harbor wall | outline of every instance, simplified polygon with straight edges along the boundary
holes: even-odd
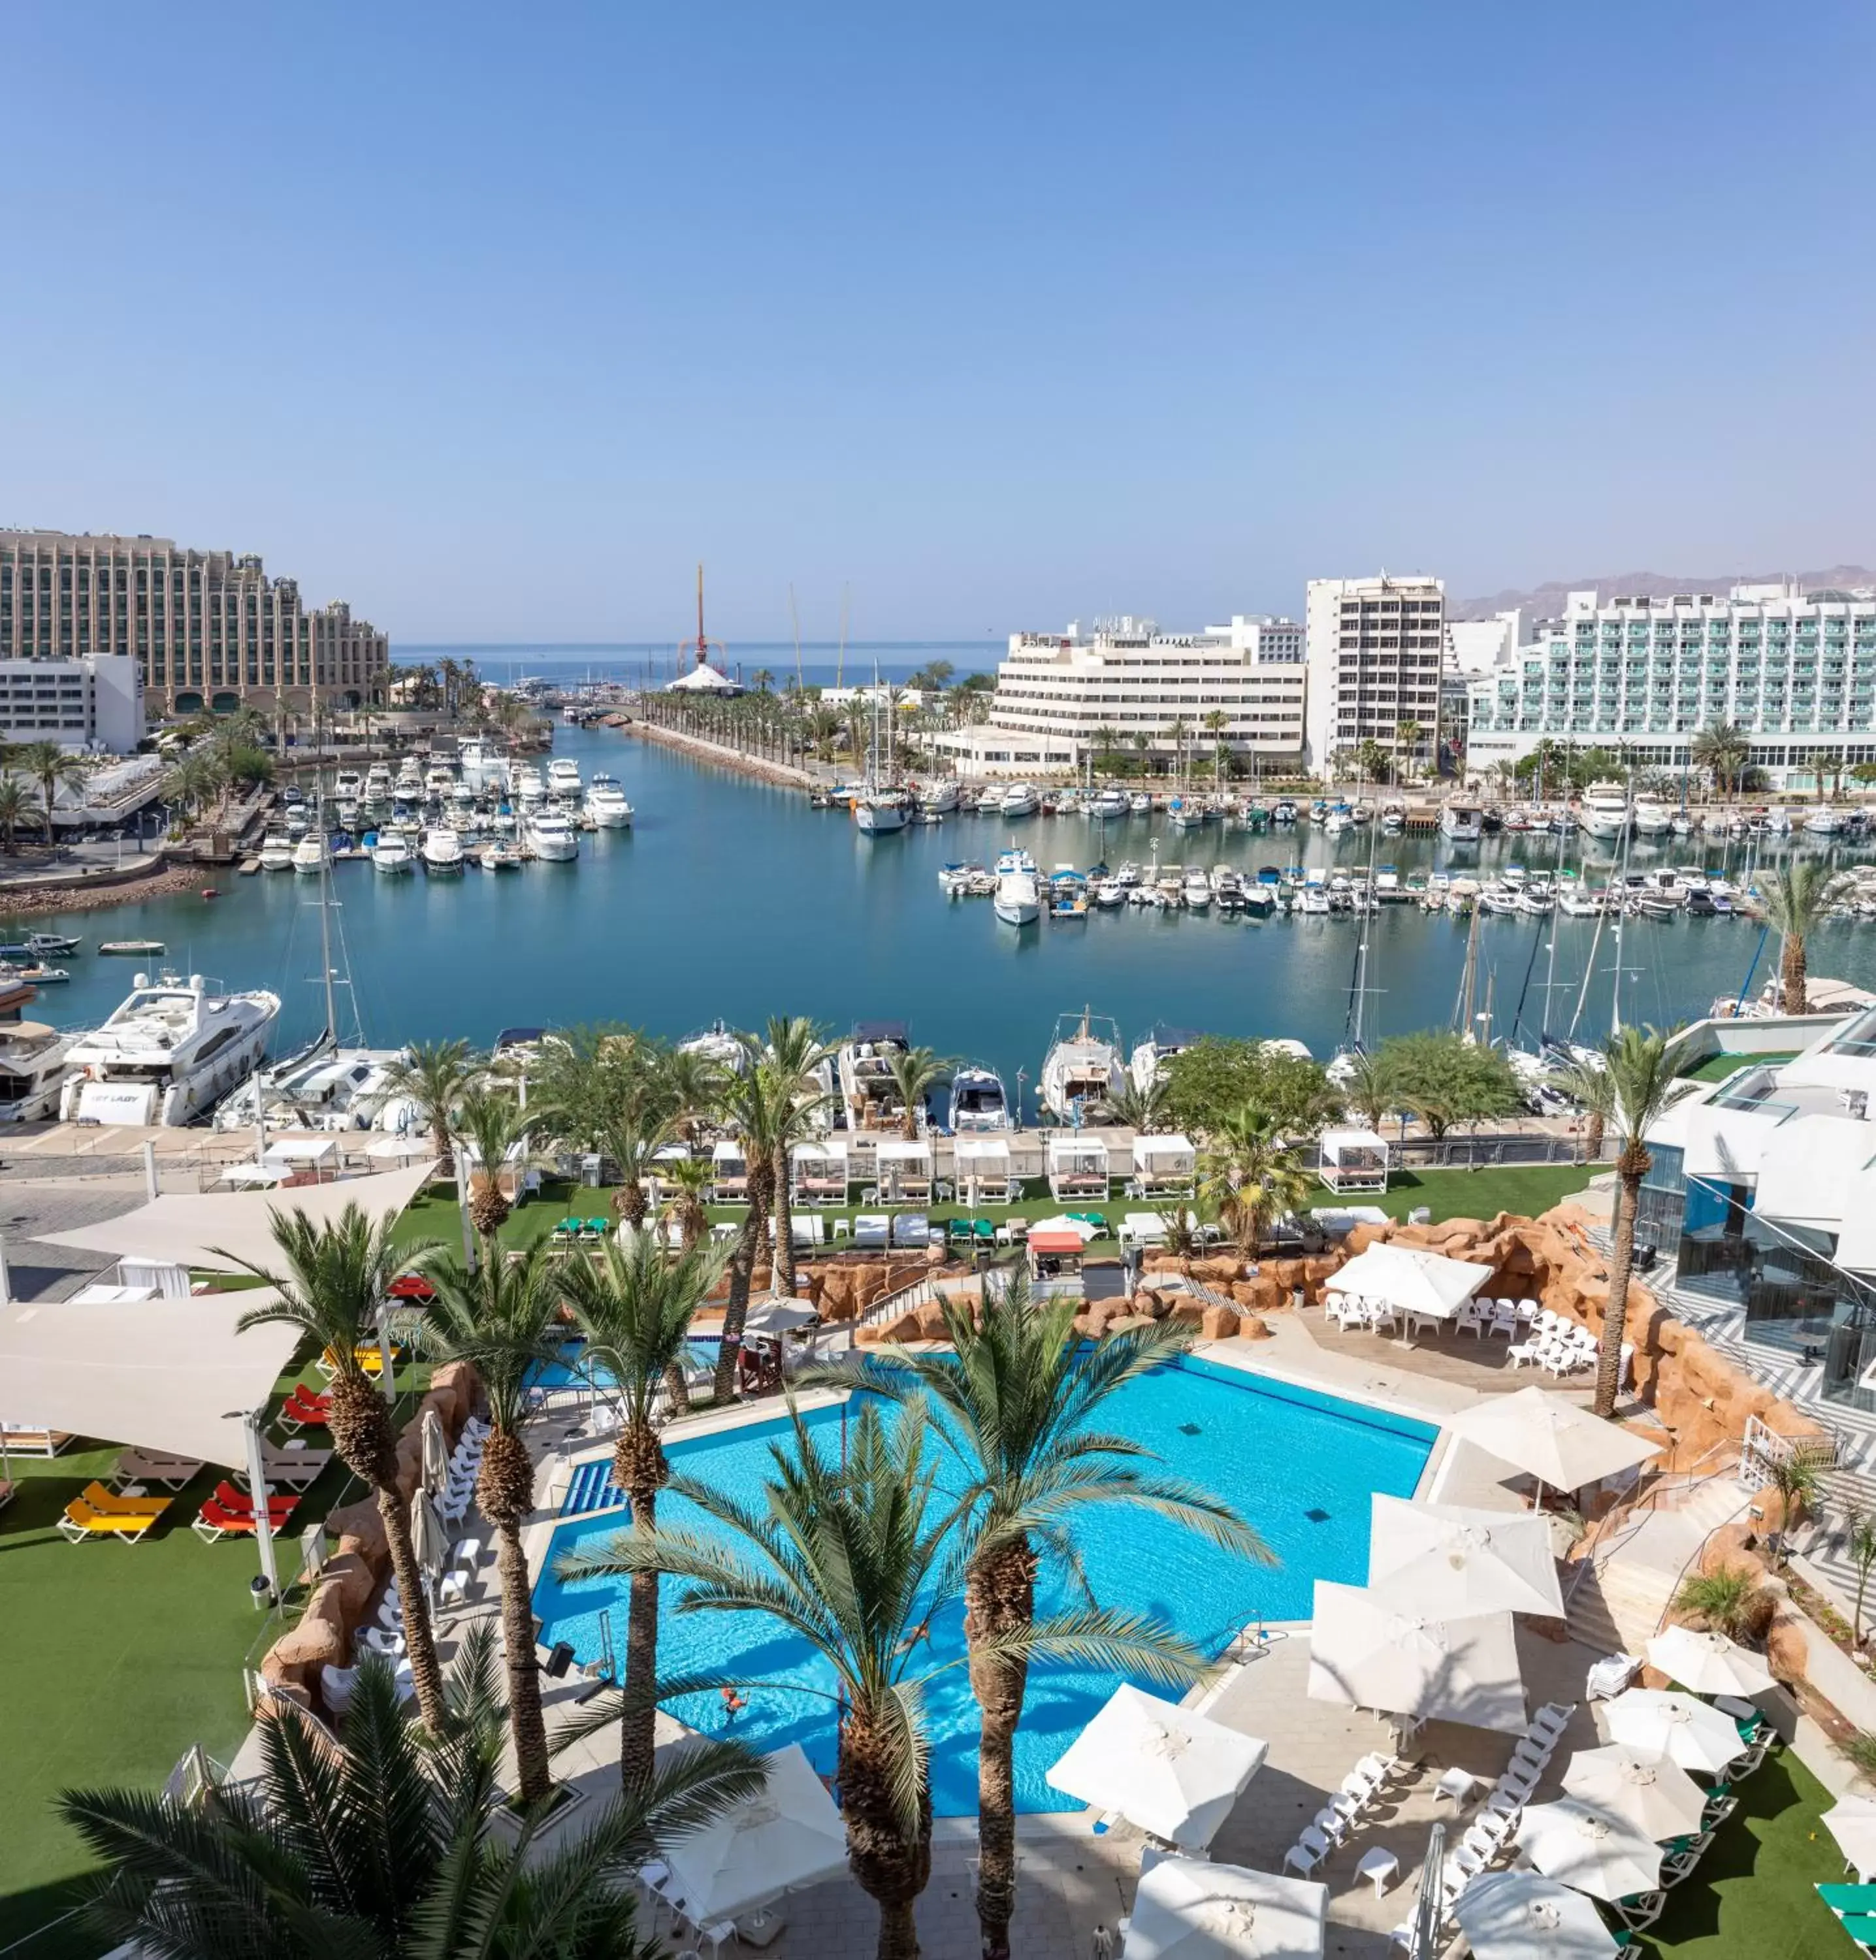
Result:
[[[809,790],[825,786],[821,779],[809,772],[746,755],[734,749],[636,718],[621,729],[622,733],[635,736],[692,756],[696,759],[727,766],[752,778],[784,787]]]
[[[204,883],[207,867],[193,864],[176,865],[160,854],[152,854],[121,866],[28,876],[0,884],[0,916],[16,917],[96,910],[121,902],[139,902],[153,897],[182,895],[199,888]]]

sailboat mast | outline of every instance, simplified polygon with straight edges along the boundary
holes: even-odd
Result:
[[[797,689],[800,692],[806,689],[801,655],[798,614],[793,586],[791,581],[789,587],[789,600],[796,661]]]
[[[328,1036],[336,1044],[338,1036],[330,938],[330,848],[323,833],[320,877],[320,902],[322,975]],[[323,813],[322,807],[320,819],[323,832]]]

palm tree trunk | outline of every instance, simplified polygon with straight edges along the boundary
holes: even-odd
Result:
[[[1807,987],[1808,978],[1807,948],[1803,934],[1792,932],[1785,936],[1782,965],[1781,1005],[1786,1014],[1802,1015],[1808,1011]]]
[[[918,1960],[920,1949],[914,1915],[915,1903],[930,1880],[932,1817],[929,1783],[921,1777],[916,1833],[908,1836],[886,1767],[889,1758],[882,1739],[866,1719],[851,1711],[842,1724],[838,1761],[839,1790],[847,1837],[850,1867],[857,1883],[878,1904],[880,1917],[876,1960]]]
[[[552,1792],[552,1778],[539,1669],[536,1663],[531,1583],[517,1517],[507,1516],[493,1522],[498,1542],[498,1565],[508,1691],[510,1724],[517,1757],[519,1799],[526,1805],[544,1801]]]
[[[648,1788],[655,1771],[655,1738],[660,1575],[655,1571],[633,1573],[630,1579],[625,1673],[621,1739],[622,1785],[628,1795]],[[650,1532],[655,1526],[656,1488],[641,1482],[629,1494],[634,1531]]]
[[[421,1716],[433,1736],[441,1736],[447,1715],[443,1681],[421,1573],[411,1539],[405,1502],[394,1480],[387,1479],[375,1485],[376,1501],[386,1538],[402,1607],[406,1648]]]
[[[792,1238],[792,1208],[790,1195],[788,1153],[785,1146],[778,1146],[775,1153],[772,1211],[775,1223],[774,1291],[792,1297],[796,1293],[797,1264]]]
[[[1618,1387],[1641,1181],[1647,1163],[1645,1152],[1642,1168],[1633,1168],[1632,1150],[1626,1150],[1618,1161],[1618,1185],[1613,1233],[1614,1246],[1605,1314],[1600,1339],[1593,1413],[1604,1418],[1613,1414]]]
[[[735,1398],[736,1364],[752,1287],[753,1273],[767,1222],[765,1203],[753,1177],[751,1180],[749,1211],[738,1238],[730,1268],[730,1284],[714,1385],[714,1397],[719,1405],[726,1405]]]
[[[969,1677],[980,1709],[979,1821],[980,1870],[976,1902],[984,1960],[1010,1960],[1010,1922],[1015,1908],[1016,1869],[1013,1744],[1026,1693],[1027,1662],[1023,1659],[983,1654],[978,1644],[1019,1631],[1032,1623],[1036,1555],[1025,1539],[1014,1544],[971,1577],[966,1586],[966,1638],[970,1646]]]

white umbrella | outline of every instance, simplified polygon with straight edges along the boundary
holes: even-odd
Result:
[[[1268,1752],[1267,1743],[1124,1684],[1045,1774],[1051,1786],[1099,1809],[1117,1811],[1143,1831],[1191,1850],[1204,1850]]]
[[[1525,1512],[1497,1513],[1461,1507],[1413,1503],[1378,1493],[1372,1494],[1369,1581],[1370,1592],[1397,1612],[1461,1615],[1516,1611],[1562,1618],[1564,1611],[1548,1521],[1541,1516]]]
[[[393,1159],[407,1161],[434,1155],[434,1141],[427,1131],[421,1134],[386,1134],[366,1146],[365,1156],[374,1159]]]
[[[783,1294],[769,1294],[750,1302],[744,1322],[744,1332],[749,1335],[777,1335],[819,1322],[819,1312],[809,1300]]]
[[[1422,1249],[1381,1243],[1371,1246],[1350,1260],[1324,1283],[1325,1290],[1385,1300],[1397,1309],[1449,1319],[1493,1277],[1492,1267],[1448,1258]]]
[[[1690,1695],[1677,1691],[1630,1688],[1607,1704],[1605,1713],[1610,1739],[1645,1752],[1669,1755],[1683,1769],[1717,1774],[1741,1754],[1745,1746],[1731,1718]]]
[[[1477,1960],[1607,1960],[1620,1949],[1592,1903],[1579,1892],[1532,1873],[1507,1870],[1481,1874],[1462,1891],[1452,1910]]]
[[[1830,1831],[1844,1854],[1846,1862],[1858,1872],[1859,1882],[1868,1882],[1866,1874],[1876,1869],[1876,1800],[1863,1797],[1846,1797],[1822,1814],[1821,1822]]]
[[[1625,1818],[1572,1796],[1525,1809],[1517,1834],[1517,1843],[1541,1873],[1591,1897],[1613,1901],[1658,1888],[1662,1848]]]
[[[1320,1580],[1315,1583],[1308,1694],[1312,1698],[1393,1713],[1447,1720],[1499,1732],[1521,1732],[1527,1723],[1525,1701],[1510,1615],[1503,1613],[1441,1619],[1396,1612],[1366,1589]]]
[[[660,1847],[690,1917],[700,1922],[743,1917],[787,1892],[847,1876],[847,1860],[844,1824],[830,1796],[798,1745],[790,1745],[765,1758],[767,1781],[762,1792],[733,1805],[698,1830]]]
[[[1707,1799],[1704,1790],[1667,1755],[1648,1753],[1626,1745],[1616,1744],[1575,1753],[1561,1780],[1566,1793],[1623,1817],[1652,1839],[1663,1841],[1699,1832]]]
[[[1123,1960],[1318,1960],[1324,1951],[1327,1888],[1321,1885],[1283,1878],[1247,1869],[1183,1858],[1169,1858],[1156,1863],[1140,1880],[1124,1949]]]
[[[1772,1688],[1774,1679],[1763,1660],[1720,1634],[1675,1625],[1647,1643],[1646,1653],[1649,1665],[1684,1688],[1699,1694],[1725,1694],[1747,1698]]]
[[[434,1406],[425,1408],[421,1427],[422,1476],[424,1486],[433,1493],[440,1493],[446,1488],[449,1477],[450,1451],[440,1417]]]
[[[411,1526],[413,1552],[421,1568],[432,1580],[440,1574],[448,1557],[450,1538],[429,1494],[420,1488],[412,1500]]]
[[[1555,1488],[1571,1491],[1634,1465],[1659,1452],[1661,1445],[1642,1438],[1556,1394],[1532,1386],[1507,1395],[1488,1397],[1443,1425],[1448,1431]]]

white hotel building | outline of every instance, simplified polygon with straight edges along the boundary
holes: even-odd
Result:
[[[1305,681],[1302,628],[1293,620],[1236,616],[1227,625],[1186,635],[1162,634],[1151,621],[1126,618],[1097,622],[1087,635],[1073,622],[1061,635],[1013,634],[986,722],[930,738],[963,776],[1018,776],[1073,772],[1107,733],[1123,756],[1173,755],[1178,745],[1175,724],[1183,724],[1187,754],[1204,756],[1222,739],[1243,762],[1278,771],[1299,769],[1303,759]],[[1206,726],[1213,714],[1224,718],[1217,736]]]
[[[1735,586],[1728,593],[1602,600],[1591,590],[1569,593],[1563,619],[1541,623],[1534,643],[1469,686],[1469,771],[1528,755],[1543,741],[1620,749],[1642,765],[1673,768],[1686,762],[1694,733],[1713,724],[1735,724],[1750,739],[1750,762],[1782,787],[1814,780],[1817,766],[1876,759],[1876,594],[1824,590],[1802,593],[1792,584]]]
[[[1393,755],[1409,752],[1423,762],[1432,756],[1440,719],[1441,677],[1446,648],[1444,585],[1436,577],[1382,574],[1372,577],[1312,580],[1308,584],[1305,610],[1308,686],[1308,740],[1311,766],[1327,776],[1337,756],[1374,740]]]

